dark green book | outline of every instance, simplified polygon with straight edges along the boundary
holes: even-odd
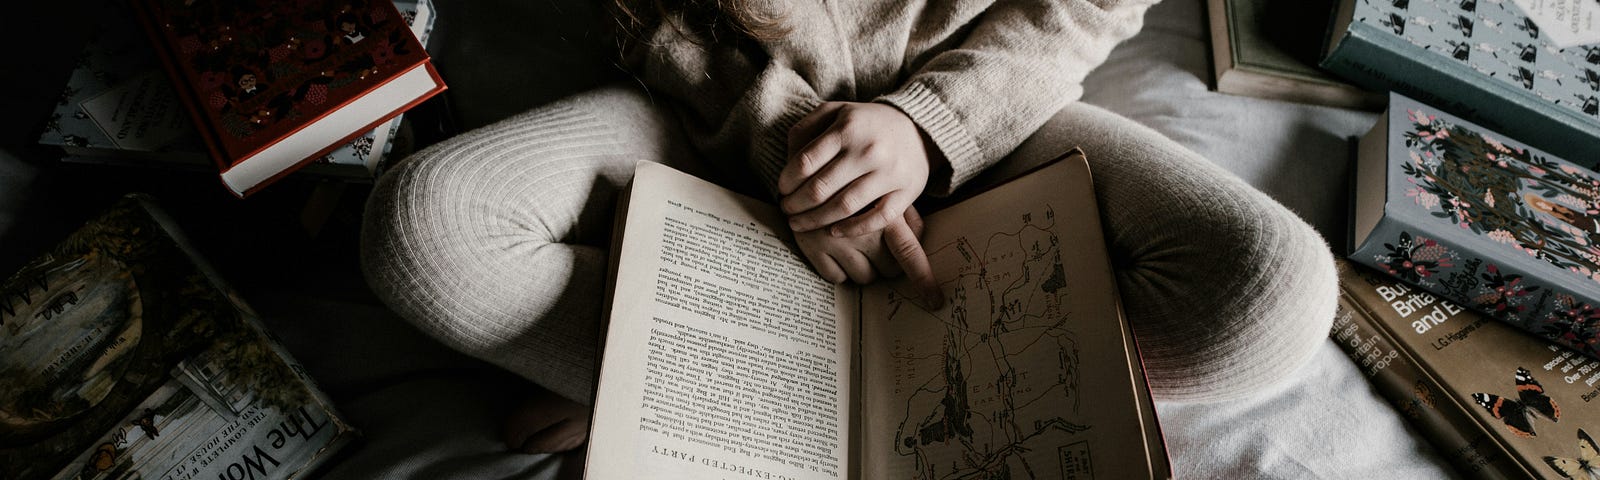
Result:
[[[1272,2],[1268,0],[1208,0],[1216,90],[1223,93],[1302,103],[1380,111],[1384,101],[1383,95],[1356,87],[1317,67],[1322,29],[1331,15],[1332,3],[1325,0],[1310,0],[1309,5],[1298,2]]]
[[[303,477],[356,435],[305,373],[260,325],[254,312],[188,247],[171,222],[143,196],[129,196],[0,284],[0,479],[283,479]]]
[[[1596,145],[1600,145],[1600,46],[1581,46],[1558,50],[1542,37],[1538,26],[1512,1],[1343,0],[1332,25],[1321,66],[1369,89],[1398,92],[1590,168],[1600,166]]]

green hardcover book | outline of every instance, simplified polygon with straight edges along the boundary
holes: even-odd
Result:
[[[1382,110],[1384,102],[1383,95],[1353,86],[1316,66],[1321,39],[1321,29],[1331,15],[1332,2],[1312,1],[1311,5],[1263,0],[1208,0],[1216,91],[1229,94],[1347,108]]]
[[[2,479],[284,479],[304,477],[356,435],[297,363],[263,330],[255,315],[187,245],[166,217],[145,198],[130,195],[0,284],[0,475]]]
[[[1322,66],[1368,89],[1398,92],[1593,169],[1600,165],[1595,145],[1600,144],[1600,46],[1578,46],[1560,50],[1543,37],[1538,26],[1512,1],[1343,0],[1333,20]]]

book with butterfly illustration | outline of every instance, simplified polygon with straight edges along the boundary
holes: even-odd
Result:
[[[1352,358],[1380,392],[1436,447],[1438,453],[1469,478],[1568,478],[1588,480],[1600,472],[1590,431],[1600,432],[1600,410],[1594,402],[1600,395],[1600,361],[1531,335],[1367,267],[1340,260],[1341,307],[1332,332],[1335,342]]]
[[[130,195],[0,283],[0,409],[0,478],[11,480],[163,479],[167,480],[304,478],[356,435],[306,373],[265,331],[254,313],[191,248],[169,218],[146,197]]]
[[[1388,110],[1357,147],[1350,260],[1379,269],[1408,283],[1595,358],[1600,358],[1600,219],[1600,173],[1394,93]]]

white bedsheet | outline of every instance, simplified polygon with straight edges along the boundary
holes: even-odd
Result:
[[[1332,242],[1343,242],[1346,210],[1345,175],[1349,166],[1347,137],[1364,133],[1377,118],[1370,113],[1226,95],[1208,91],[1211,62],[1202,0],[1170,0],[1151,9],[1141,34],[1117,47],[1106,63],[1086,80],[1084,99],[1152,127],[1236,174],[1276,198],[1319,229]],[[1157,408],[1178,478],[1446,478],[1454,474],[1377,393],[1331,340],[1282,388],[1244,401],[1209,404],[1157,404]]]

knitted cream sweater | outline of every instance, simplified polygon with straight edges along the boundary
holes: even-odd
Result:
[[[1139,31],[1144,13],[1156,0],[788,0],[757,0],[757,7],[783,15],[790,33],[780,40],[736,45],[691,37],[672,23],[661,24],[625,61],[658,99],[664,96],[674,102],[691,139],[713,161],[744,158],[771,193],[786,159],[788,127],[824,101],[882,102],[903,110],[930,138],[948,160],[948,167],[932,173],[926,192],[943,196],[1014,149],[1057,111],[1081,96],[1081,80],[1104,60],[1114,45]]]

